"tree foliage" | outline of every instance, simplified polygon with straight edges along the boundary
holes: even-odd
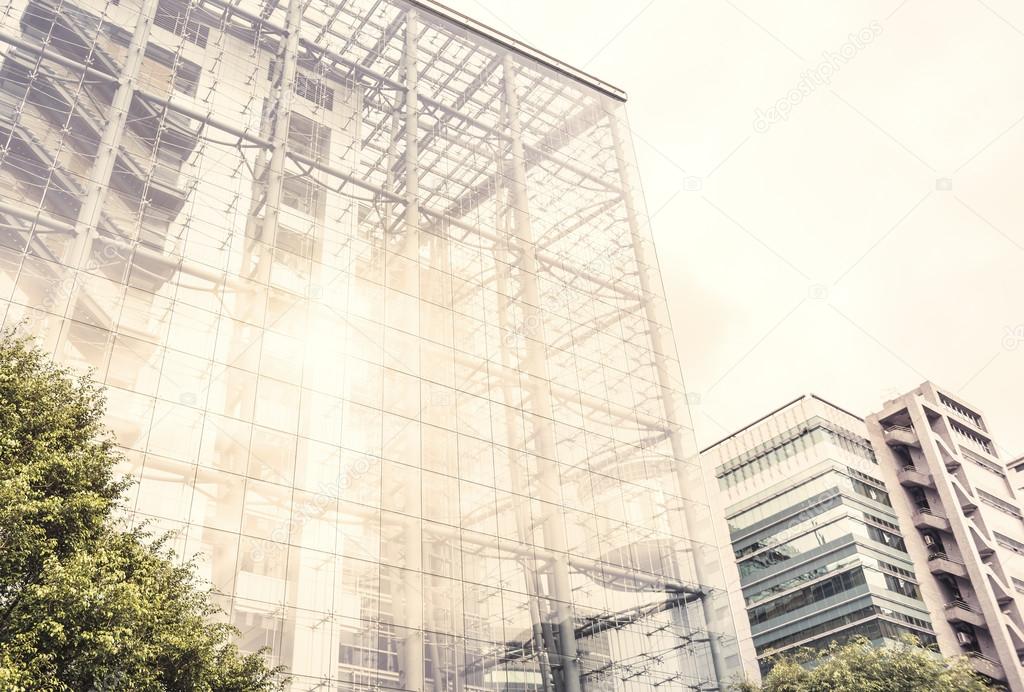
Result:
[[[733,692],[991,692],[992,688],[973,668],[968,660],[962,657],[945,661],[921,645],[915,638],[908,636],[895,645],[884,648],[876,647],[866,638],[858,637],[845,644],[832,643],[826,650],[804,650],[796,654],[772,659],[773,666],[760,685],[745,682],[733,687]]]
[[[258,691],[279,689],[279,670],[269,668],[260,654],[244,655],[231,643],[235,632],[229,625],[213,621],[216,609],[194,574],[193,565],[176,563],[165,538],[154,538],[141,529],[127,530],[118,519],[127,483],[114,472],[120,455],[102,421],[105,401],[101,387],[54,364],[27,339],[8,332],[0,334],[0,690],[120,690]]]

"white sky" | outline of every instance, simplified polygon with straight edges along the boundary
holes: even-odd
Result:
[[[886,399],[929,378],[983,410],[1005,460],[1024,453],[1021,394],[1024,389],[1024,79],[1024,4],[1010,0],[862,0],[853,2],[721,0],[517,0],[447,0],[448,5],[622,88],[629,94],[629,111],[660,261],[663,266],[675,332],[701,444],[708,444],[802,393],[813,392],[859,414],[871,413]],[[787,120],[755,132],[755,109],[766,110],[799,84],[802,75],[874,22],[876,36],[795,106]]]

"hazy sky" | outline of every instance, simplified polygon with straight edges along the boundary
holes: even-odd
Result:
[[[641,0],[627,3],[602,0],[447,0],[448,5],[625,89],[661,265],[674,268],[664,277],[700,442],[708,444],[804,392],[813,392],[857,413],[871,413],[885,400],[930,378],[983,410],[1006,459],[1024,454],[1024,196],[1021,192],[1024,157],[1024,4],[1010,0],[897,0],[852,2],[720,0]],[[784,120],[756,122],[758,109],[765,113],[787,96],[791,106]]]

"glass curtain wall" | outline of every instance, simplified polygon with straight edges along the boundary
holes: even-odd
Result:
[[[751,480],[753,493],[726,511],[751,629],[763,675],[770,669],[773,655],[805,647],[824,648],[833,640],[844,642],[855,636],[866,636],[878,646],[896,642],[902,634],[911,634],[927,644],[935,643],[935,636],[890,499],[877,475],[876,460],[862,437],[816,415],[719,466],[718,471],[720,486],[729,490]]]
[[[540,691],[713,689],[736,665],[732,628],[701,470],[696,463],[679,371],[621,99],[616,92],[423,5],[381,0],[7,0],[0,18],[0,309],[5,325],[33,334],[63,362],[91,371],[109,387],[109,418],[135,485],[130,518],[173,533],[182,556],[195,556],[247,650],[270,646],[274,662],[289,666],[294,689],[521,690]]]

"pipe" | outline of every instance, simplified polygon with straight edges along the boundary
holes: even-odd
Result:
[[[84,65],[80,62],[63,56],[56,52],[47,50],[42,44],[13,35],[5,31],[0,30],[0,41],[21,49],[38,54],[45,59],[70,69],[78,71],[83,71],[85,75],[115,85],[119,83],[118,77],[103,72]]]
[[[234,283],[231,276],[226,273],[199,265],[184,258],[165,254],[132,241],[114,236],[96,235],[96,241],[124,249],[146,258],[167,266],[177,266],[181,272],[215,283],[230,286]],[[73,225],[42,214],[42,210],[35,210],[19,205],[7,203],[0,203],[0,214],[4,214],[32,222],[35,225],[42,226],[74,236],[78,232]]]

